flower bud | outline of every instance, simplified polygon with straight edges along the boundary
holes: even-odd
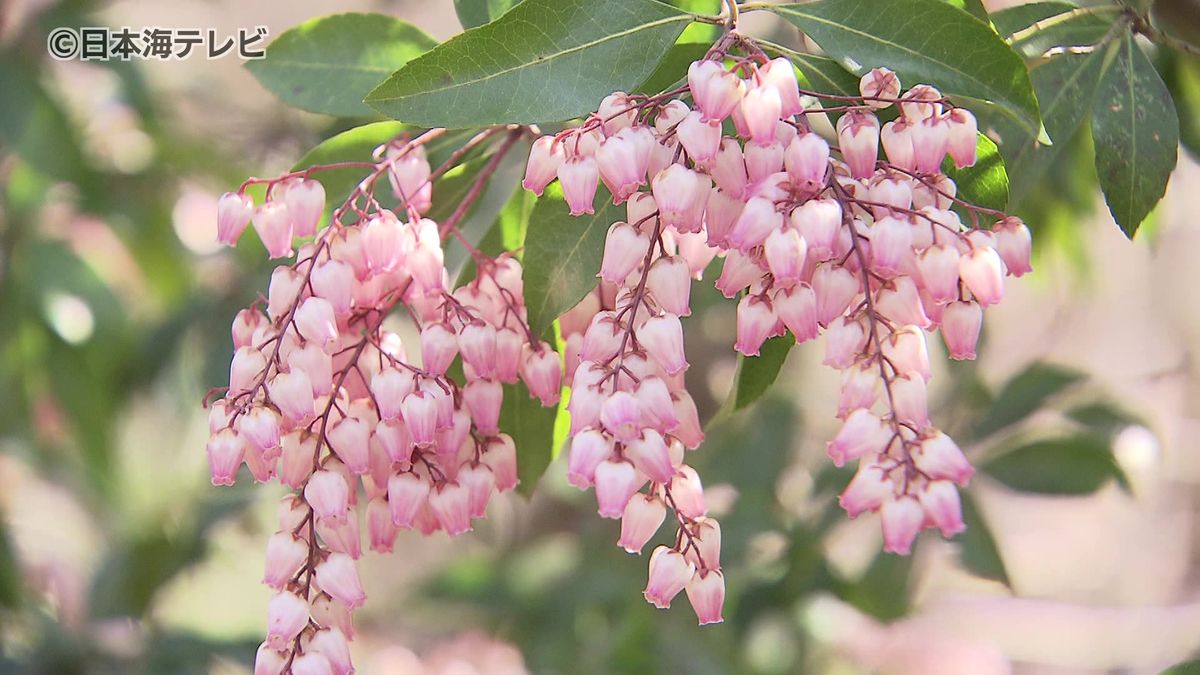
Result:
[[[895,323],[903,325],[912,325],[922,328],[926,328],[930,325],[930,321],[923,308],[917,287],[911,278],[906,276],[899,276],[888,282],[877,293],[875,303],[876,310],[886,318]]]
[[[878,119],[872,114],[856,110],[852,110],[842,115],[837,124],[837,131],[844,161],[850,169],[853,177],[859,179],[869,178],[873,174],[878,150],[880,129]]]
[[[734,74],[725,70],[722,64],[713,60],[705,59],[691,63],[688,72],[688,83],[695,105],[703,114],[703,120],[707,122],[718,122],[724,120],[739,103],[745,93],[745,84]]]
[[[571,439],[568,460],[567,479],[570,484],[585,490],[593,484],[596,469],[601,463],[610,459],[613,453],[613,443],[612,439],[599,431],[592,429],[586,429],[577,434]]]
[[[694,519],[702,517],[707,513],[707,506],[702,483],[700,477],[693,467],[686,465],[681,465],[668,486],[675,508],[685,517]]]
[[[776,316],[770,303],[760,296],[748,294],[742,298],[737,307],[737,336],[734,349],[745,356],[758,356],[762,345],[775,329],[779,320]]]
[[[839,231],[842,225],[842,210],[838,201],[831,199],[813,199],[792,210],[790,217],[791,226],[799,232],[806,242],[807,252],[814,260],[823,261],[833,257]]]
[[[891,383],[893,410],[897,421],[909,424],[919,429],[927,426],[929,422],[928,415],[927,390],[925,382],[921,375],[916,373],[903,373],[893,379]]]
[[[353,268],[349,264],[335,260],[327,260],[316,265],[311,274],[310,281],[316,295],[328,301],[331,305],[336,315],[344,316],[351,310],[355,281]]]
[[[909,497],[903,497],[883,502],[881,509],[881,519],[884,538],[884,551],[907,556],[911,551],[911,546],[923,523],[925,518],[924,510],[916,499]]]
[[[320,653],[312,652],[297,656],[293,661],[290,670],[290,675],[336,675],[331,664],[326,656]]]
[[[808,284],[800,283],[789,288],[783,288],[776,291],[772,298],[775,313],[793,335],[797,342],[803,342],[814,338],[818,335],[819,329],[816,302],[816,294]]]
[[[280,200],[287,206],[287,211],[292,220],[293,236],[298,237],[310,237],[315,235],[319,223],[324,212],[326,195],[323,184],[316,180],[304,178],[287,182]]]
[[[891,99],[898,98],[901,88],[900,80],[894,72],[887,68],[877,67],[863,75],[859,84],[860,93],[868,106],[876,110],[886,108],[892,105]]]
[[[720,123],[712,123],[703,121],[703,114],[699,111],[693,111],[684,118],[676,128],[676,136],[691,160],[699,167],[708,168],[716,158],[721,146],[722,136],[722,131]]]
[[[1003,263],[994,248],[976,248],[959,259],[959,273],[965,285],[982,307],[986,307],[999,302],[1004,294]]]
[[[315,570],[315,579],[322,589],[332,597],[353,609],[362,605],[366,599],[353,559],[346,554],[334,552],[327,559],[318,565]]]
[[[472,518],[481,518],[485,516],[487,507],[495,489],[495,474],[486,464],[480,463],[466,466],[460,469],[456,479],[468,492],[468,499],[469,511]]]
[[[789,228],[773,230],[766,240],[764,250],[770,270],[776,281],[786,285],[800,280],[807,252],[807,244],[797,230]]]
[[[662,433],[670,433],[678,427],[679,423],[672,398],[666,382],[657,376],[648,376],[641,379],[634,393],[640,407],[643,424]]]
[[[766,145],[774,140],[776,124],[781,118],[782,104],[779,91],[763,83],[748,88],[739,105],[739,111],[744,122],[746,134],[755,144]]]
[[[562,370],[562,365],[557,354],[542,342],[539,349],[535,350],[527,346],[524,348],[521,366],[521,376],[532,396],[540,400],[543,406],[547,407],[555,405],[559,399],[561,390]]]
[[[369,467],[369,442],[371,430],[366,422],[353,417],[347,417],[331,425],[327,433],[329,445],[336,455],[353,474],[360,475],[366,473]]]
[[[496,330],[492,325],[476,320],[464,326],[459,333],[458,340],[459,347],[464,363],[470,366],[477,377],[483,378],[492,376],[494,372],[496,353]]]
[[[859,281],[850,271],[843,267],[831,264],[823,264],[816,267],[813,275],[812,286],[816,295],[816,301],[818,320],[821,325],[827,326],[836,318],[844,313],[852,300],[858,293],[860,288]]]
[[[438,420],[438,403],[432,394],[422,390],[417,390],[405,397],[401,403],[401,414],[411,436],[413,444],[422,448],[430,447],[434,443]]]
[[[419,512],[426,506],[430,491],[430,484],[412,472],[393,474],[388,481],[388,504],[390,508],[392,521],[396,526],[406,529],[412,528]]]
[[[917,467],[934,480],[949,480],[965,488],[975,471],[960,449],[951,438],[942,432],[934,430],[920,441],[920,450],[914,457]]]
[[[818,187],[824,184],[828,168],[830,148],[827,142],[817,134],[812,132],[798,135],[786,146],[784,156],[784,165],[790,177],[805,189],[815,192]]]
[[[312,419],[315,413],[315,404],[312,384],[307,374],[303,370],[296,369],[289,373],[280,373],[275,376],[268,387],[271,401],[279,408],[283,415],[293,422],[300,424],[304,423]]]
[[[948,151],[958,169],[962,169],[974,165],[976,161],[977,143],[978,132],[976,119],[970,111],[962,108],[955,108],[947,113],[948,135]]]
[[[927,383],[931,377],[929,358],[924,333],[918,328],[914,326],[903,326],[891,333],[882,343],[882,351],[883,355],[897,372],[902,373],[909,372],[919,374]]]
[[[268,292],[267,314],[274,321],[287,314],[293,304],[298,298],[304,283],[304,277],[290,267],[282,265],[272,271]]]
[[[615,203],[621,203],[635,193],[640,186],[645,184],[651,150],[655,141],[651,133],[644,126],[637,129],[627,128],[604,140],[597,149],[595,158],[600,177],[612,195]]]
[[[977,302],[952,302],[945,307],[941,321],[941,332],[951,358],[957,360],[973,360],[976,356],[976,348],[982,324],[982,309]]]
[[[331,675],[349,675],[354,672],[351,660],[351,656],[346,636],[335,627],[318,631],[312,638],[309,643],[306,654],[323,656],[329,664]],[[298,675],[299,671],[294,671]]]
[[[315,517],[319,519],[341,519],[347,516],[349,505],[349,487],[344,477],[339,473],[327,469],[323,469],[313,473],[304,489],[304,498],[312,509]]]
[[[701,626],[710,624],[723,622],[722,611],[725,594],[725,587],[723,575],[720,570],[702,570],[696,572],[686,586],[687,597],[697,616]]]
[[[237,472],[245,456],[246,449],[244,440],[234,429],[224,429],[214,434],[207,443],[206,451],[210,467],[211,481],[214,486],[227,485],[234,485]]]
[[[332,305],[324,298],[313,296],[304,300],[295,313],[294,320],[298,331],[305,340],[313,341],[323,347],[338,338],[337,323]]]
[[[538,138],[532,145],[529,158],[526,167],[526,172],[522,184],[525,189],[533,192],[540,197],[546,186],[556,178],[558,169],[564,159],[563,145],[551,135],[546,135]]]
[[[885,498],[890,498],[893,492],[893,484],[886,476],[881,466],[863,461],[860,465],[855,475],[839,497],[839,502],[850,518],[854,518],[866,511],[872,511],[879,508]]]
[[[502,385],[497,380],[483,379],[478,379],[468,383],[462,390],[462,396],[472,421],[479,432],[489,436],[498,433],[499,418],[503,397]]]
[[[681,322],[677,316],[668,313],[649,318],[637,331],[637,337],[649,356],[661,366],[668,375],[675,375],[685,370],[688,364],[684,351],[683,331]]]
[[[737,197],[741,196],[748,182],[748,177],[742,148],[736,139],[724,138],[721,142],[710,172],[715,183],[725,194]]]
[[[774,89],[777,93],[781,103],[780,117],[788,117],[801,113],[804,109],[800,97],[796,75],[792,63],[784,57],[779,57],[770,61],[759,69],[759,75],[762,85]]]
[[[269,601],[267,624],[268,629],[267,638],[267,644],[276,651],[283,651],[289,648],[290,644],[307,624],[309,619],[308,603],[293,593],[287,592],[279,592]]]
[[[595,489],[598,505],[598,513],[601,517],[615,519],[621,518],[630,499],[645,482],[645,476],[639,476],[633,465],[625,461],[609,459],[600,463],[595,470]]]
[[[756,197],[748,200],[728,236],[729,243],[745,254],[753,248],[762,244],[771,232],[781,229],[784,223],[784,216],[776,208],[775,204],[769,199],[762,197]]]
[[[283,654],[271,648],[268,642],[264,641],[259,647],[256,653],[253,675],[282,675],[286,662]]]
[[[597,110],[597,115],[601,120],[601,124],[604,134],[610,137],[629,127],[635,123],[638,110],[626,92],[615,92],[603,98]]]
[[[721,273],[715,284],[716,288],[727,298],[731,299],[748,286],[762,278],[764,272],[755,262],[752,258],[735,250],[729,250],[726,254]]]
[[[666,509],[661,499],[656,496],[636,494],[630,499],[621,518],[621,533],[617,544],[630,554],[640,554],[644,546],[654,535],[661,526],[666,516]]]
[[[619,442],[628,443],[639,436],[641,414],[639,404],[632,394],[624,391],[618,391],[606,399],[602,405],[600,413],[600,419],[606,431],[614,436]]]
[[[217,203],[218,220],[217,225],[217,238],[220,243],[231,246],[235,245],[249,223],[254,212],[254,200],[246,194],[228,192],[221,195]]]
[[[902,118],[898,118],[883,125],[880,134],[880,140],[888,160],[891,164],[900,169],[908,171],[916,171],[917,163],[914,147],[913,131],[915,124]]]
[[[1031,253],[1031,236],[1029,230],[1023,222],[1018,218],[1010,216],[1001,220],[994,229],[997,251],[1005,265],[1009,275],[1019,277],[1033,270],[1030,263]]]
[[[695,571],[695,566],[686,560],[680,552],[660,545],[651,555],[649,565],[648,583],[644,592],[645,599],[659,609],[669,608],[673,598],[687,586]]]
[[[456,536],[471,530],[470,519],[470,495],[468,489],[456,483],[445,483],[430,493],[428,500],[429,506],[442,529],[446,531],[450,536]]]
[[[639,438],[630,441],[626,447],[626,455],[633,463],[635,468],[655,482],[664,484],[670,481],[674,472],[667,444],[660,433],[652,429],[645,429]]]
[[[925,489],[917,493],[917,497],[925,515],[925,519],[939,529],[943,537],[949,538],[966,530],[963,520],[960,494],[951,482],[943,481],[933,481],[928,484]]]
[[[629,274],[633,272],[644,258],[651,242],[648,235],[640,232],[630,224],[618,221],[611,225],[606,236],[604,251],[599,275],[603,280],[616,284],[622,283]]]
[[[846,416],[844,424],[832,441],[827,444],[826,452],[836,467],[842,467],[846,462],[856,460],[864,456],[883,451],[888,443],[890,432],[876,415],[866,408],[858,408]]]
[[[663,226],[673,226],[680,232],[698,232],[702,229],[706,203],[712,186],[712,180],[706,175],[690,170],[679,164],[672,164],[655,175],[651,183],[654,199],[659,209],[659,217]]]
[[[593,202],[598,185],[599,175],[599,169],[596,160],[592,157],[575,157],[562,162],[556,171],[561,184],[564,197],[569,207],[571,216],[577,216],[585,213],[590,214],[594,213]]]
[[[864,361],[857,365],[853,366],[843,371],[839,396],[837,416],[843,418],[856,409],[872,407],[877,399],[880,380],[879,372],[872,362]]]
[[[253,225],[268,253],[270,258],[290,257],[293,253],[291,248],[292,236],[292,219],[285,203],[277,201],[272,201],[261,205],[255,210],[253,217]]]

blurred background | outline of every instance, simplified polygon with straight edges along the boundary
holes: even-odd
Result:
[[[647,563],[614,547],[619,525],[595,517],[593,497],[566,486],[562,461],[551,466],[532,501],[506,494],[470,537],[401,535],[392,557],[367,556],[363,569],[370,602],[357,618],[356,662],[362,674],[632,673],[1151,673],[1200,654],[1200,304],[1193,275],[1200,241],[1200,165],[1183,150],[1165,199],[1133,243],[1114,226],[1098,194],[1087,133],[1076,137],[1018,211],[1035,231],[1035,272],[1011,284],[1006,302],[989,312],[979,362],[951,366],[937,353],[934,417],[978,459],[1049,438],[1112,452],[1120,472],[1094,474],[1094,465],[1021,466],[1004,483],[980,476],[969,490],[969,533],[950,543],[926,532],[911,559],[882,555],[876,519],[846,520],[834,498],[849,476],[828,466],[823,443],[835,430],[837,374],[819,365],[819,344],[794,349],[776,387],[757,406],[719,419],[696,461],[723,527],[729,596],[723,625],[699,629],[686,602],[660,612],[641,599]],[[265,540],[274,529],[279,486],[212,488],[206,470],[204,391],[227,380],[230,320],[266,286],[270,267],[252,235],[235,251],[215,244],[215,197],[250,176],[283,172],[319,140],[361,122],[306,114],[281,105],[234,58],[88,63],[47,59],[45,35],[56,26],[188,27],[235,34],[239,28],[268,27],[271,36],[333,9],[323,2],[0,0],[0,673],[247,673],[264,628],[268,590],[260,584]],[[732,309],[706,283],[698,288],[689,332],[689,385],[708,418],[720,408],[734,374]],[[450,0],[353,0],[335,9],[391,13],[442,39],[460,31]],[[1200,65],[1159,59],[1183,102],[1200,99]],[[1185,135],[1196,133],[1196,116],[1180,110]]]

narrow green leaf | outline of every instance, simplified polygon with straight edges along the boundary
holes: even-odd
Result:
[[[1053,142],[1052,146],[1040,143],[1034,134],[1004,119],[996,120],[992,130],[1001,139],[1000,150],[1004,157],[1010,181],[1010,201],[1015,205],[1041,183],[1044,173],[1067,146],[1091,109],[1105,64],[1103,51],[1086,54],[1063,54],[1033,68],[1031,78],[1042,106],[1043,123]]]
[[[1110,480],[1115,480],[1123,486],[1127,486],[1127,480],[1112,454],[1109,441],[1090,435],[1077,435],[1036,441],[1001,454],[980,466],[983,472],[1009,487],[1019,491],[1053,495],[1082,495],[1094,492]]]
[[[374,149],[412,128],[395,121],[381,121],[367,124],[345,131],[325,140],[307,153],[292,167],[292,171],[303,170],[316,165],[355,161],[372,161],[372,153]],[[341,202],[371,170],[364,168],[346,168],[311,173],[312,178],[321,182],[325,189],[328,207]]]
[[[407,122],[429,126],[463,127],[502,123],[528,123],[563,120],[594,110],[605,95],[618,90],[628,91],[647,79],[690,21],[691,15],[653,0],[526,0],[498,19],[455,37],[406,65],[372,91],[365,101],[380,112]]]
[[[1134,415],[1109,402],[1103,401],[1097,401],[1089,403],[1081,404],[1066,411],[1067,417],[1086,428],[1092,433],[1099,436],[1111,436],[1127,426],[1139,424],[1140,420]]]
[[[1160,71],[1174,101],[1178,118],[1180,122],[1180,135],[1182,147],[1189,152],[1194,159],[1200,159],[1200,59],[1193,58],[1168,50],[1160,50],[1157,57],[1161,67]]]
[[[886,66],[896,71],[906,85],[928,82],[950,96],[987,102],[1032,132],[1040,128],[1038,105],[1023,62],[988,25],[964,11],[939,0],[894,0],[884,3],[867,0],[818,0],[810,3],[779,5],[772,9],[805,32],[827,53],[860,74],[873,67]]]
[[[769,339],[765,342],[758,357],[738,356],[738,363],[732,393],[734,410],[740,410],[748,406],[763,396],[775,382],[796,339],[789,333]]]
[[[309,20],[282,34],[268,46],[265,59],[249,61],[246,68],[268,89],[289,105],[313,112],[341,116],[370,116],[375,113],[361,102],[363,97],[392,72],[436,45],[436,41],[408,23],[380,14],[347,13]]]
[[[1089,46],[1097,43],[1106,35],[1116,17],[1116,13],[1095,7],[1082,8],[1067,2],[1052,1],[1023,4],[996,12],[991,18],[998,32],[1011,44],[1012,48],[1027,59],[1035,59],[1055,47]]]
[[[1077,371],[1042,363],[1035,363],[1008,381],[972,432],[973,438],[982,438],[1017,423],[1042,407],[1048,399],[1082,380],[1084,376]]]
[[[529,324],[536,334],[542,335],[557,317],[580,301],[597,283],[596,275],[600,267],[606,235],[611,224],[625,217],[625,206],[613,206],[608,192],[602,188],[598,190],[594,203],[595,214],[575,217],[570,215],[559,185],[553,184],[538,200],[531,215],[523,262],[523,275]]]
[[[1009,586],[1007,571],[995,540],[973,499],[968,493],[961,493],[963,521],[967,529],[956,538],[960,552],[960,559],[964,567],[972,573],[983,578],[994,580]]]
[[[531,398],[527,389],[522,382],[505,386],[499,426],[501,430],[511,436],[516,447],[519,481],[518,491],[527,496],[531,494],[556,452],[553,442],[557,408],[544,408],[537,399]]]
[[[22,600],[22,590],[23,586],[19,571],[20,567],[15,548],[12,544],[7,525],[5,520],[0,519],[0,607],[11,610],[19,607]]]
[[[520,0],[454,0],[455,10],[460,23],[464,29],[470,29],[487,23],[497,18],[522,1]]]
[[[943,164],[943,172],[955,182],[958,196],[967,201],[976,205],[998,210],[1005,210],[1009,201],[1009,180],[1003,159],[996,144],[980,133],[977,140],[976,163],[972,166],[960,170],[955,168],[952,158],[947,157]]]
[[[1092,111],[1092,135],[1096,151],[1095,156],[1097,175],[1111,214],[1126,235],[1132,238],[1141,223],[1162,197],[1177,160],[1179,137],[1179,125],[1171,95],[1149,60],[1137,46],[1131,33],[1115,44],[1116,58],[1102,79]]]

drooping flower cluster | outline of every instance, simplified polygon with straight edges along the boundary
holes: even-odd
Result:
[[[442,238],[456,225],[424,218],[431,205],[431,180],[451,164],[432,171],[422,145],[440,131],[386,145],[371,173],[333,214],[332,226],[317,232],[325,207],[322,185],[301,172],[268,181],[267,201],[256,207],[244,192],[225,194],[219,202],[219,237],[232,245],[251,220],[272,257],[290,257],[294,238],[316,237],[300,245],[296,262],[275,268],[266,300],[238,313],[232,328],[234,348],[228,390],[211,405],[208,455],[214,484],[232,484],[242,462],[258,483],[275,479],[296,491],[279,505],[279,529],[268,541],[264,582],[276,591],[268,609],[268,634],[258,653],[255,673],[352,673],[347,641],[354,635],[351,614],[367,598],[354,564],[362,553],[360,521],[364,521],[371,550],[390,552],[400,528],[457,535],[470,530],[472,519],[483,517],[493,494],[513,489],[518,481],[515,443],[498,428],[505,385],[521,381],[546,405],[555,405],[560,392],[561,366],[557,355],[531,334],[526,323],[520,264],[510,256],[478,257],[476,279],[450,293],[443,263]],[[419,345],[409,345],[382,324],[397,306],[403,306],[419,332]],[[373,195],[374,183],[387,174],[399,208],[383,209]],[[463,365],[461,382],[446,374],[458,357]]]
[[[674,547],[661,548],[651,559],[647,598],[660,607],[687,584],[701,621],[718,620],[721,592],[701,585],[711,545],[701,527],[711,522],[677,499],[682,485],[699,485],[678,446],[694,447],[699,429],[678,375],[686,364],[678,316],[687,315],[688,283],[717,255],[723,258],[716,286],[726,297],[738,299],[736,351],[756,357],[765,341],[789,332],[798,343],[826,335],[825,363],[844,372],[837,414],[845,422],[827,449],[836,466],[858,459],[860,469],[839,500],[851,517],[869,511],[881,512],[886,551],[906,554],[921,528],[936,527],[948,538],[963,529],[958,490],[974,471],[953,441],[929,423],[926,388],[930,373],[926,334],[939,329],[952,359],[973,359],[984,308],[1002,299],[1005,276],[1029,272],[1030,233],[1018,219],[958,199],[954,182],[941,171],[947,156],[958,169],[975,164],[977,131],[974,117],[925,84],[902,93],[898,76],[880,67],[861,78],[861,96],[831,96],[835,105],[816,106],[818,93],[800,90],[792,64],[783,58],[769,59],[748,40],[739,38],[749,54],[727,66],[721,44],[689,68],[687,86],[653,97],[611,94],[581,126],[538,140],[531,153],[524,186],[538,193],[557,177],[571,213],[589,213],[601,181],[617,203],[627,201],[628,217],[608,230],[599,290],[563,319],[569,369],[578,353],[573,383],[571,460],[573,483],[596,487],[602,516],[624,516],[622,533],[653,531],[663,518],[658,499],[673,505],[681,528]],[[807,116],[839,113],[835,144],[813,131]],[[899,114],[881,127],[876,113],[894,106]],[[980,218],[1000,219],[991,230],[979,227]],[[674,405],[667,408],[661,380]],[[736,134],[723,134],[728,119]]]

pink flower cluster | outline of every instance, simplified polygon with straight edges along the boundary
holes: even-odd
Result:
[[[268,608],[268,637],[259,650],[255,672],[345,675],[353,671],[347,646],[354,633],[350,614],[367,599],[354,562],[362,555],[361,521],[372,551],[390,552],[400,528],[457,535],[470,530],[472,519],[483,517],[494,494],[512,489],[518,482],[514,441],[499,429],[504,386],[521,380],[546,406],[558,403],[562,371],[558,355],[531,334],[526,323],[520,264],[510,256],[477,259],[477,278],[450,293],[442,260],[442,227],[422,215],[429,210],[431,170],[419,139],[390,144],[372,173],[333,215],[333,226],[316,232],[325,208],[320,183],[303,176],[272,180],[267,202],[255,209],[244,193],[223,195],[219,210],[220,238],[232,244],[251,218],[273,257],[290,256],[294,236],[316,236],[299,246],[298,261],[275,268],[266,300],[238,313],[232,328],[234,351],[226,395],[211,405],[208,451],[213,484],[230,485],[244,462],[257,483],[275,479],[296,491],[279,505],[279,529],[268,541],[264,582],[277,592]],[[407,345],[382,322],[400,305],[412,319],[419,345]],[[386,173],[405,218],[379,206],[368,190]],[[461,382],[447,374],[457,358],[463,364]],[[419,358],[409,358],[409,346],[419,346]]]
[[[717,255],[723,259],[716,286],[728,299],[738,297],[736,351],[756,357],[766,340],[790,332],[798,343],[826,334],[826,363],[844,372],[837,414],[845,423],[827,450],[837,466],[859,459],[859,471],[840,499],[850,515],[879,510],[888,551],[907,554],[918,531],[933,526],[949,537],[963,529],[958,492],[974,471],[952,439],[930,425],[925,395],[930,369],[925,333],[940,329],[952,359],[974,358],[984,308],[1001,300],[1006,276],[1030,271],[1030,233],[1019,220],[957,199],[954,182],[940,169],[946,156],[960,169],[976,162],[975,118],[924,84],[902,93],[897,75],[881,67],[862,77],[859,97],[834,97],[838,106],[818,108],[799,87],[791,62],[756,54],[728,66],[711,57],[691,64],[686,87],[654,97],[611,94],[582,125],[538,140],[531,151],[524,186],[538,194],[557,177],[571,214],[591,213],[600,182],[629,213],[608,231],[598,290],[563,318],[568,370],[573,368],[571,478],[578,487],[595,486],[602,516],[623,518],[621,545],[636,552],[664,518],[662,501],[674,510],[680,527],[675,546],[659,548],[651,559],[647,599],[661,607],[686,586],[702,622],[719,620],[722,591],[708,573],[720,573],[706,529],[712,521],[686,497],[701,492],[682,450],[700,443],[700,429],[680,375],[686,366],[679,317],[688,315],[689,285]],[[811,129],[807,115],[840,112],[834,145]],[[900,115],[881,126],[875,112],[895,105]],[[1000,219],[990,231],[977,226],[981,215]],[[954,206],[969,214],[972,226],[963,225]],[[723,134],[725,120],[731,119],[735,136]],[[671,96],[690,95],[692,105]]]

